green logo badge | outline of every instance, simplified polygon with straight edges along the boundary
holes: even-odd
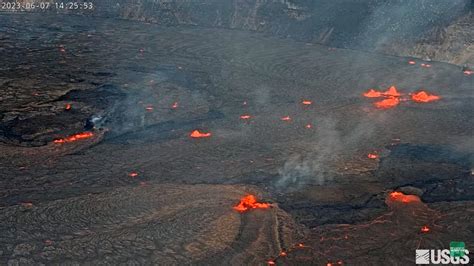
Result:
[[[451,242],[450,243],[450,256],[453,257],[461,257],[465,255],[465,243],[463,242],[459,242],[453,241]]]

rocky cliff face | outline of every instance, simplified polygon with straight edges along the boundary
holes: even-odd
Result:
[[[433,59],[439,61],[443,61],[461,65],[468,65],[472,66],[474,63],[474,15],[471,11],[469,14],[461,17],[446,27],[435,27],[414,44],[410,45],[400,42],[394,43],[390,46],[384,48],[385,53],[410,56]]]
[[[472,25],[472,15],[467,15],[472,7],[470,0],[435,1],[431,0],[398,0],[394,1],[384,0],[345,0],[333,1],[291,0],[227,0],[223,1],[211,0],[185,1],[163,0],[102,0],[93,2],[96,8],[92,11],[50,10],[54,12],[81,13],[87,15],[120,18],[170,26],[183,25],[191,25],[237,29],[261,32],[281,37],[293,38],[300,41],[324,44],[340,47],[373,51],[379,51],[396,55],[409,55],[460,64],[472,64],[472,49],[469,45],[472,40],[472,31],[468,25]],[[467,44],[460,47],[458,43]]]

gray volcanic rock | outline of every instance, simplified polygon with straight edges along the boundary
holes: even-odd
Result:
[[[469,0],[434,1],[428,0],[399,0],[395,1],[383,0],[362,0],[358,1],[348,0],[331,1],[293,0],[227,0],[223,1],[209,0],[190,1],[148,0],[102,0],[94,2],[94,10],[84,10],[50,9],[51,12],[55,12],[127,19],[170,26],[188,25],[256,31],[282,37],[287,37],[302,41],[340,47],[365,50],[400,55],[413,56],[458,64],[473,64],[469,43],[472,43],[472,20],[469,15],[463,19],[456,20],[469,12],[472,7]],[[466,38],[462,32],[467,32],[471,38]],[[34,0],[39,3],[45,0]],[[34,12],[42,12],[35,8]]]

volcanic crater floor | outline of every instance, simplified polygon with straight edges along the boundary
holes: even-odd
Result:
[[[193,27],[169,27],[119,20],[34,14],[1,14],[0,19],[0,193],[0,263],[12,265],[65,264],[170,264],[397,265],[415,263],[415,249],[449,249],[449,241],[464,241],[468,249],[473,246],[474,218],[473,133],[473,76],[464,74],[461,67],[444,63],[374,54],[298,42],[242,31]],[[361,95],[370,88],[384,90],[394,84],[403,95],[397,107],[382,109],[374,106],[375,100]],[[272,207],[238,212],[233,207],[248,193]],[[426,90],[442,98],[426,104],[410,101],[410,93]],[[212,135],[201,138],[191,138],[193,130]]]

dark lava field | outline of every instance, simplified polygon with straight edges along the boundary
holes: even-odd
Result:
[[[274,265],[415,265],[415,249],[448,249],[450,241],[464,241],[468,249],[474,246],[473,97],[473,76],[459,65],[324,46],[247,31],[191,26],[166,26],[124,20],[66,15],[20,14],[0,14],[0,264],[5,265]],[[268,206],[240,212],[233,208],[249,193]],[[370,89],[383,92],[394,85],[400,96],[383,93],[374,99],[363,95]],[[438,99],[425,102],[412,98],[421,90]],[[381,106],[378,101],[385,101],[393,106]]]

